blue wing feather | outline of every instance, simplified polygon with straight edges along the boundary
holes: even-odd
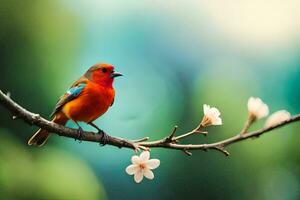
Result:
[[[86,85],[86,83],[82,83],[80,84],[75,87],[70,88],[67,92],[68,94],[74,96],[72,97],[77,97],[82,91],[85,87]]]
[[[59,100],[56,105],[54,110],[51,115],[52,116],[59,111],[62,106],[68,102],[74,99],[82,92],[86,85],[86,83],[82,82],[71,87]]]

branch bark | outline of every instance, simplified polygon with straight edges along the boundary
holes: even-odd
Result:
[[[239,134],[239,133],[234,136],[224,140],[213,143],[207,144],[178,144],[179,140],[183,139],[193,134],[200,134],[198,133],[206,134],[206,132],[200,131],[201,124],[191,131],[183,134],[176,137],[175,134],[177,130],[177,126],[175,126],[170,135],[162,139],[154,141],[146,141],[149,139],[148,137],[136,140],[131,140],[120,138],[115,137],[108,135],[106,142],[107,145],[109,145],[121,148],[128,148],[136,150],[140,149],[157,148],[162,148],[180,150],[188,155],[192,155],[190,151],[193,150],[201,150],[206,151],[210,149],[219,151],[228,157],[229,152],[225,150],[225,147],[232,144],[252,138],[256,138],[263,134],[295,122],[300,120],[300,114],[294,116],[288,120],[282,122],[274,126],[247,133]],[[45,119],[38,114],[33,113],[29,111],[22,107],[10,98],[10,96],[5,94],[0,90],[0,103],[13,114],[13,119],[19,118],[23,120],[30,125],[34,125],[41,128],[57,134],[61,136],[77,139],[80,137],[78,130],[70,128],[65,127],[52,122]],[[102,140],[102,135],[92,132],[85,131],[82,140],[85,141],[96,142],[101,144]]]

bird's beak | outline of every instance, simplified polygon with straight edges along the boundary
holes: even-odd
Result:
[[[112,72],[114,73],[111,73],[110,77],[113,78],[121,76],[124,76],[122,74],[117,72]]]

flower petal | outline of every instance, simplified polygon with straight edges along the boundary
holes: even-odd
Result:
[[[218,117],[213,124],[214,125],[222,125],[222,119]]]
[[[153,169],[157,168],[160,164],[160,160],[156,159],[152,159],[147,161],[146,160],[145,165],[147,165],[147,168],[152,169]]]
[[[265,117],[269,114],[269,110],[267,105],[265,104],[264,103],[261,107],[259,114],[260,119],[261,118]]]
[[[210,112],[213,114],[211,115],[218,117],[216,116],[220,116],[220,113],[218,109],[214,107],[213,106],[210,110]]]
[[[291,114],[287,111],[285,110],[281,110],[279,111],[278,111],[272,114],[267,120],[264,127],[267,128],[278,124],[291,118]]]
[[[140,164],[140,157],[135,155],[133,156],[132,156],[131,160],[133,164]]]
[[[202,120],[201,125],[204,127],[212,125],[222,125],[222,119],[220,117],[221,114],[219,110],[215,107],[210,107],[209,105],[205,104],[203,105],[204,115],[204,116]]]
[[[127,174],[132,175],[134,174],[140,169],[138,165],[132,164],[133,165],[129,165],[126,169],[127,170],[125,170]]]
[[[136,183],[140,183],[143,179],[143,174],[142,170],[138,170],[134,175],[134,179]]]
[[[248,110],[251,111],[254,109],[252,108],[256,108],[258,103],[258,102],[257,98],[251,97],[250,97],[247,104]]]
[[[203,107],[203,111],[205,115],[209,112],[210,108],[210,106],[206,104],[204,104]]]
[[[265,117],[269,114],[269,110],[267,104],[266,104],[259,98],[250,97],[248,101],[247,108],[248,106],[248,111],[250,114],[251,115],[257,119],[259,119]]]
[[[150,152],[148,151],[144,151],[140,154],[140,158],[139,156],[140,160],[140,162],[144,162],[148,160],[149,160],[150,156]]]
[[[144,169],[144,176],[149,179],[153,179],[154,177],[154,176],[153,172],[149,169]]]

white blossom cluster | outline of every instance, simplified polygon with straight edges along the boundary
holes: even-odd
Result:
[[[138,156],[136,155],[132,156],[131,161],[133,163],[126,168],[126,172],[130,175],[134,175],[134,181],[139,184],[143,179],[145,177],[150,180],[154,179],[154,175],[152,171],[157,168],[160,164],[160,160],[156,159],[150,159],[150,151],[144,151]],[[250,125],[256,121],[269,115],[269,110],[268,105],[263,102],[260,98],[250,97],[247,104],[248,112],[249,115]],[[216,107],[212,107],[204,103],[203,108],[204,115],[200,125],[201,127],[205,127],[213,125],[222,125],[221,113]],[[272,114],[266,121],[264,128],[268,128],[276,125],[291,118],[291,116],[289,112],[285,110],[281,110]]]

